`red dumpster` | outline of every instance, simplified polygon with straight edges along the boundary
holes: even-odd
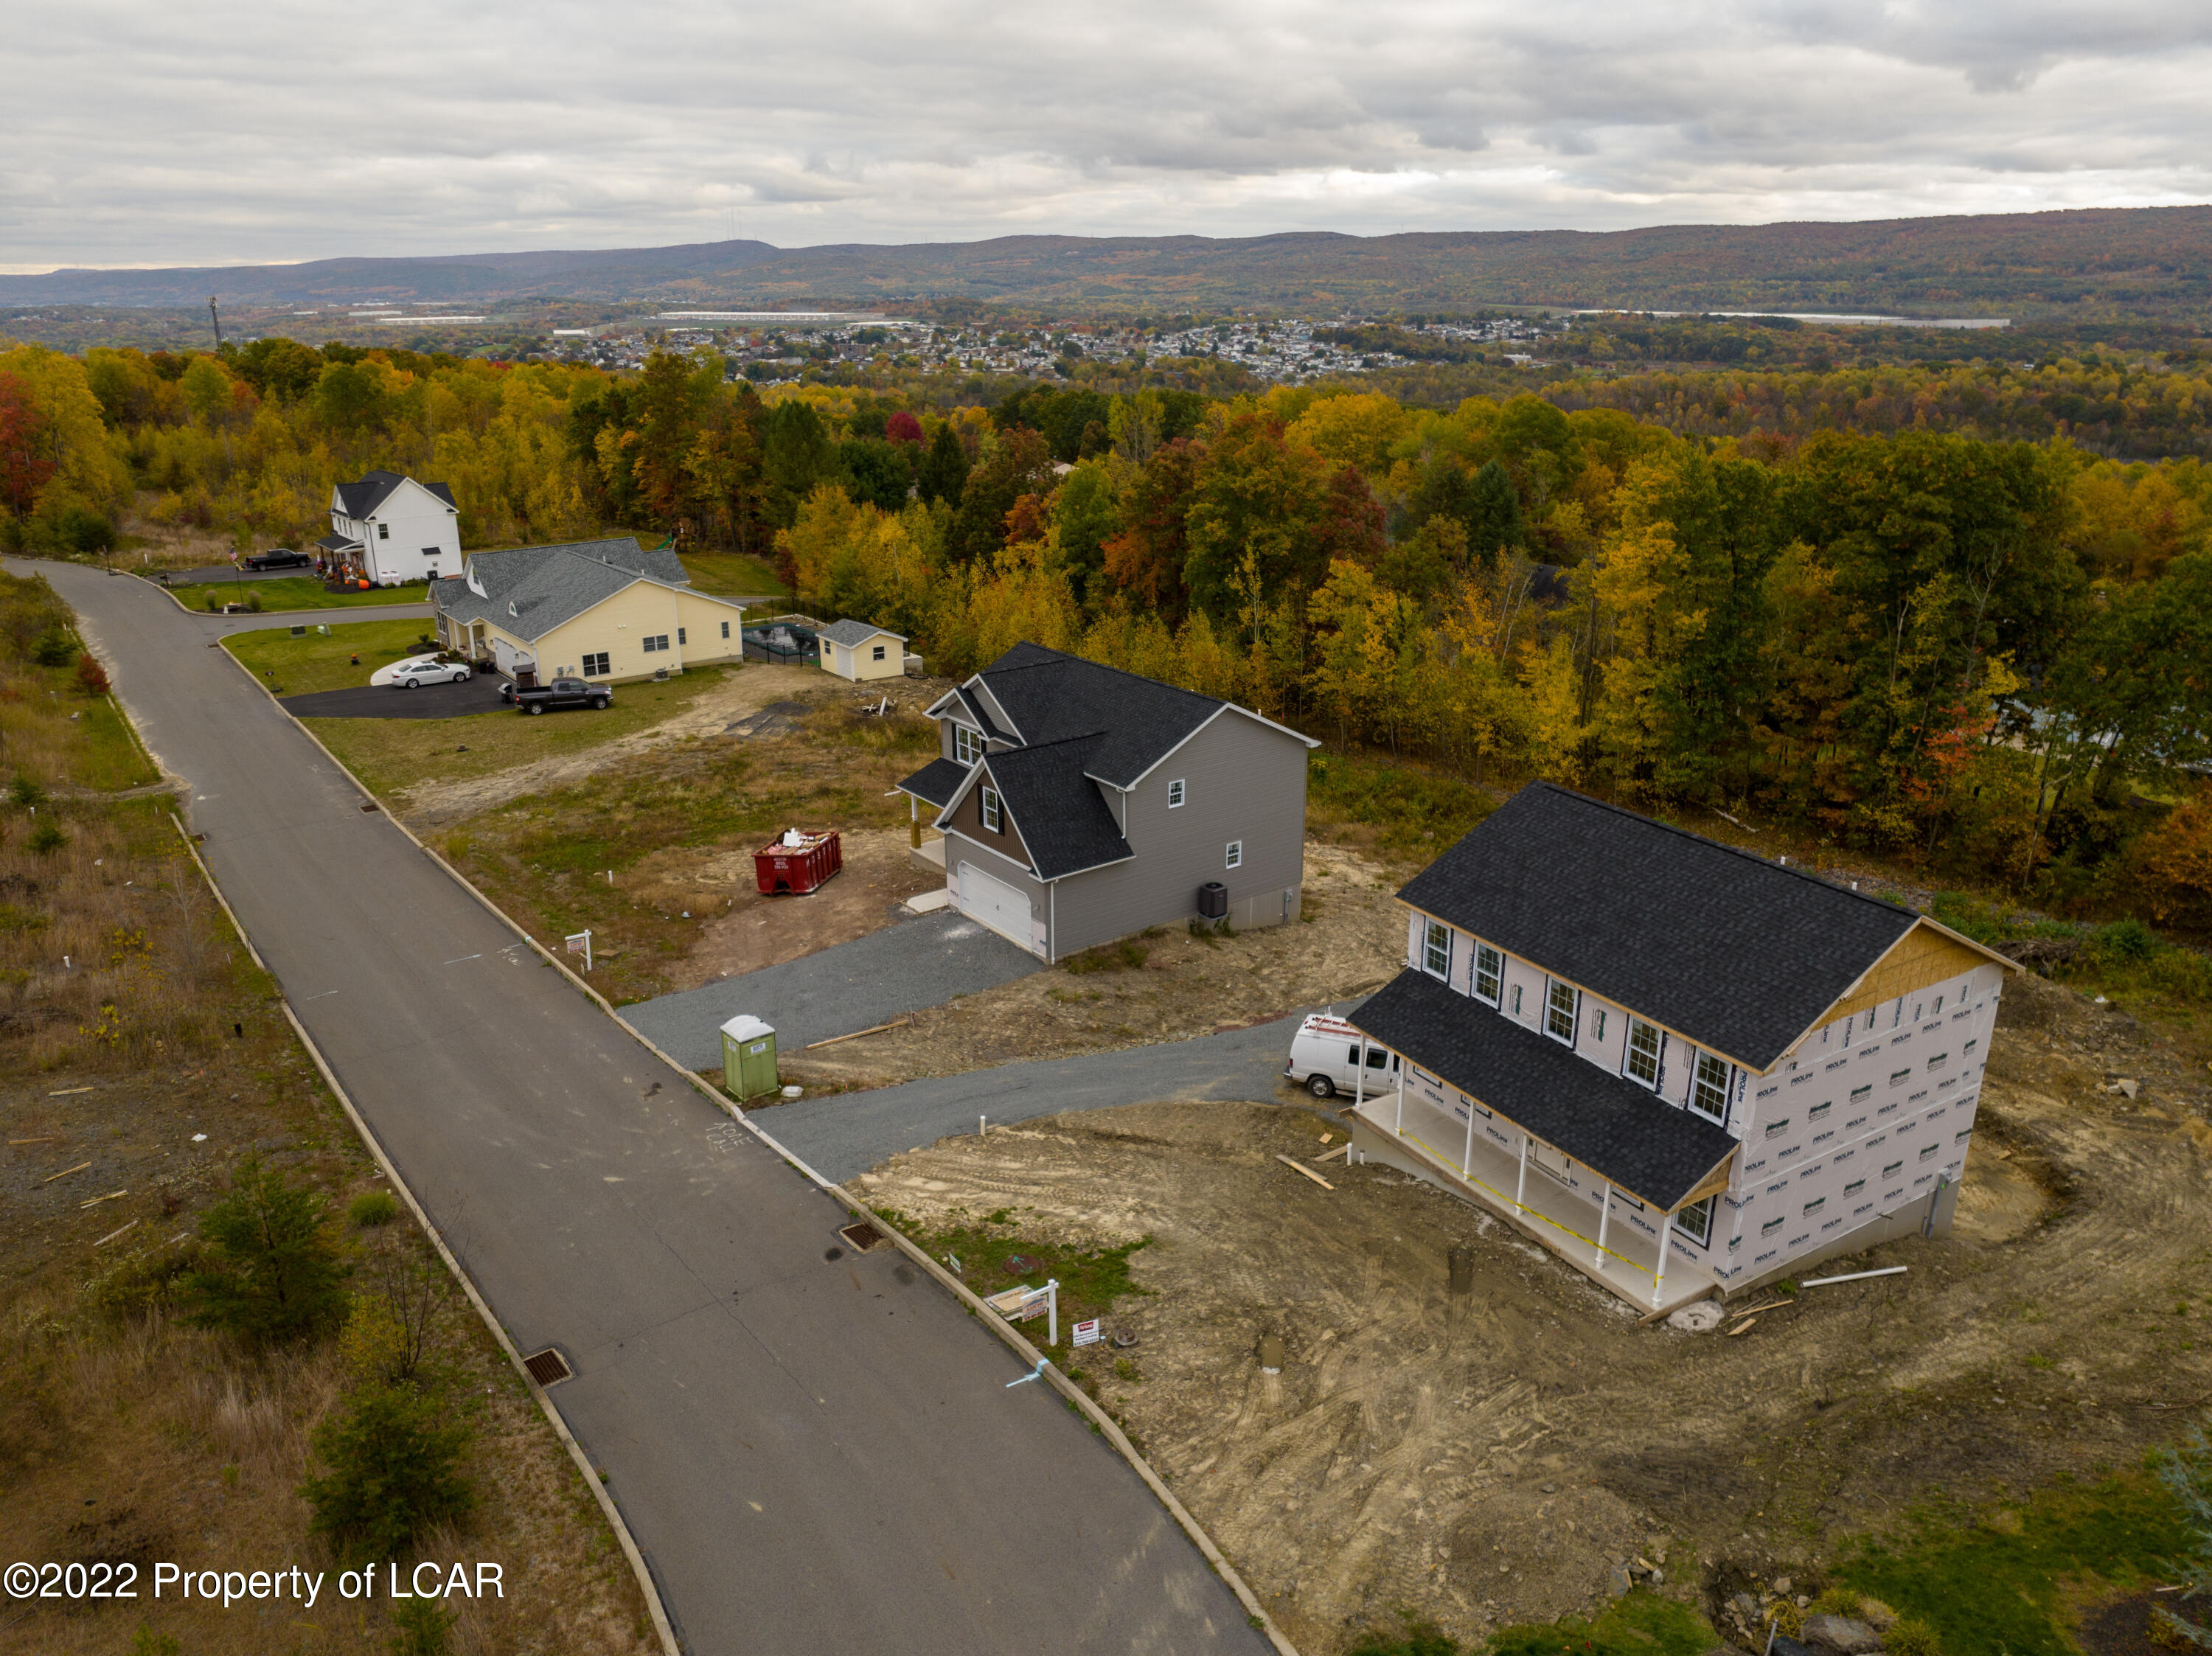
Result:
[[[754,853],[757,888],[760,895],[804,895],[814,891],[842,869],[841,838],[836,830],[816,834],[788,828],[775,840]]]

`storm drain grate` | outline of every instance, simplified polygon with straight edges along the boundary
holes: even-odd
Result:
[[[572,1371],[561,1353],[556,1349],[548,1348],[524,1359],[524,1366],[534,1381],[542,1387],[547,1387],[572,1377]]]
[[[856,1252],[866,1252],[885,1240],[884,1234],[870,1223],[862,1221],[841,1228],[838,1233]]]

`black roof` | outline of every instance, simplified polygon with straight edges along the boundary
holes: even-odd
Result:
[[[1404,901],[1755,1070],[1765,1071],[1915,923],[1917,915],[1726,846],[1544,782],[1523,788],[1400,891]]]
[[[1048,880],[1133,857],[1098,788],[1085,774],[1103,737],[1087,737],[989,754],[981,762],[1006,804],[1039,877]]]
[[[337,493],[347,516],[358,519],[368,517],[407,478],[401,475],[380,469],[368,471],[362,479],[337,485]],[[422,486],[450,507],[458,506],[447,484],[441,482],[422,482]]]
[[[1030,643],[1016,644],[980,675],[994,699],[1014,722],[1024,746],[1034,747],[1093,734],[1100,738],[1087,757],[1087,774],[1125,789],[1229,703]]]
[[[971,767],[945,758],[939,758],[899,783],[897,787],[941,810],[948,804]]]
[[[1362,1004],[1347,1020],[1372,1037],[1635,1196],[1669,1211],[1720,1165],[1737,1143],[1725,1130],[1575,1054],[1571,1049],[1423,973],[1409,968]]]

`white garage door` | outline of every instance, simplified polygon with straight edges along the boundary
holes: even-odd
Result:
[[[958,908],[1027,949],[1033,949],[1030,904],[1025,894],[964,860],[958,864],[959,885]]]

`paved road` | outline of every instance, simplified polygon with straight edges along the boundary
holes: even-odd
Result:
[[[980,1114],[999,1125],[1056,1113],[1161,1100],[1270,1100],[1275,1098],[1300,1014],[1271,1022],[1218,1035],[1067,1059],[1012,1065],[956,1076],[775,1106],[753,1113],[762,1126],[825,1177],[842,1183],[896,1153],[926,1145],[948,1135],[975,1132]]]
[[[893,1251],[825,1259],[843,1210],[720,1114],[527,949],[358,795],[296,728],[157,591],[78,566],[42,567],[72,605],[159,761],[185,779],[209,861],[299,1015],[523,1350],[557,1342],[578,1372],[551,1395],[623,1507],[690,1650],[702,1653],[927,1653],[1266,1651],[1237,1602],[1133,1472],[1046,1387],[1006,1385],[1021,1372],[1008,1350]]]
[[[779,1051],[792,1054],[808,1042],[862,1029],[1042,970],[1043,961],[977,923],[950,909],[912,919],[801,958],[626,1007],[623,1015],[665,1051],[694,1070],[720,1065],[720,1027],[738,1013],[752,1013],[777,1029]],[[786,913],[791,924],[805,923],[804,899],[788,899],[769,913]]]

